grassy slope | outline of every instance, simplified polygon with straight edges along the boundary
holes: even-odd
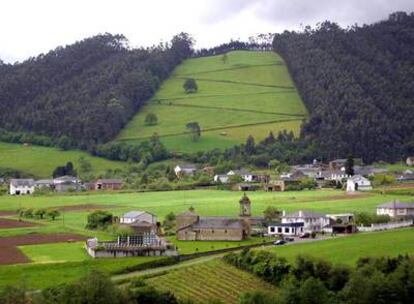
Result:
[[[67,161],[72,161],[76,169],[78,160],[82,156],[86,159],[91,162],[93,173],[97,174],[104,173],[106,169],[113,169],[125,167],[126,163],[111,161],[101,158],[92,156],[85,152],[77,151],[62,151],[54,148],[35,146],[25,146],[18,144],[0,143],[0,167],[14,169],[29,173],[37,177],[50,177],[54,169],[58,166],[66,164]]]
[[[329,260],[334,263],[341,263],[353,266],[358,259],[362,257],[373,256],[381,257],[382,256],[395,256],[399,254],[414,254],[414,228],[406,228],[408,229],[393,230],[371,233],[362,233],[346,237],[340,237],[335,239],[299,244],[295,244],[273,248],[272,250],[279,255],[285,257],[292,262],[298,254],[306,255]]]
[[[144,107],[121,133],[119,137],[120,140],[138,141],[148,137],[154,133],[158,133],[168,148],[179,151],[199,151],[204,149],[225,148],[244,141],[249,134],[253,135],[257,140],[262,140],[271,130],[275,133],[283,129],[293,130],[297,135],[301,121],[307,115],[306,110],[292,82],[282,59],[276,54],[272,52],[259,52],[236,51],[228,53],[228,62],[223,63],[220,56],[215,56],[192,59],[186,61],[176,69],[172,77],[164,83],[154,98]],[[188,135],[181,135],[186,131],[185,124],[191,121],[198,121],[204,131],[199,142],[193,144]],[[184,79],[188,77],[196,78],[199,89],[196,94],[186,94],[182,87]],[[145,126],[144,121],[146,114],[152,112],[156,113],[160,122],[154,126]],[[226,137],[220,134],[225,131]]]
[[[188,299],[195,299],[201,302],[205,302],[217,299],[227,303],[238,303],[238,299],[241,293],[254,290],[259,290],[272,289],[271,285],[264,282],[253,275],[229,265],[218,259],[198,265],[183,268],[171,271],[166,274],[145,280],[147,283],[161,290],[173,292],[178,298],[183,300]]]

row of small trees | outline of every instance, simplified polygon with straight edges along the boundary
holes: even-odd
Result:
[[[48,218],[54,220],[61,215],[58,209],[47,209],[43,208],[35,209],[29,208],[27,209],[23,209],[19,210],[19,217],[22,218],[35,218],[43,220],[43,219]]]

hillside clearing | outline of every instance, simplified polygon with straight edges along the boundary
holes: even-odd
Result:
[[[36,177],[51,177],[53,170],[58,166],[64,165],[69,161],[73,162],[75,169],[78,165],[78,161],[81,156],[91,163],[92,167],[92,174],[103,174],[106,170],[110,169],[114,170],[126,167],[126,163],[112,161],[97,157],[92,156],[86,152],[78,151],[63,151],[56,148],[36,146],[25,146],[20,144],[0,143],[0,168],[8,168],[21,171],[32,175]]]
[[[171,150],[182,152],[193,152],[216,148],[226,148],[244,142],[248,135],[252,135],[258,142],[268,135],[271,130],[275,134],[285,129],[298,135],[301,122],[307,117],[307,112],[294,86],[283,60],[276,53],[269,52],[233,51],[227,54],[228,60],[224,63],[221,55],[191,59],[187,60],[176,69],[171,78],[164,82],[161,88],[150,102],[145,106],[141,110],[120,134],[117,140],[128,141],[141,141],[157,133],[164,144]],[[184,125],[191,121],[195,121],[199,123],[202,129],[202,136],[198,142],[192,142]],[[196,79],[198,87],[197,93],[186,94],[181,86],[187,77]],[[155,113],[158,118],[158,124],[153,126],[145,126],[145,116],[149,113]]]

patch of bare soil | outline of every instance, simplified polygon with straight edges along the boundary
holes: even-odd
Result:
[[[0,229],[13,228],[27,227],[38,226],[38,224],[24,221],[21,221],[13,219],[4,218],[0,218]]]
[[[9,216],[17,215],[18,212],[16,211],[0,211],[0,217]]]
[[[31,260],[23,254],[16,246],[26,245],[45,244],[52,243],[67,242],[82,241],[87,239],[87,237],[75,234],[42,234],[32,233],[34,234],[18,235],[19,236],[1,237],[0,240],[0,265],[4,265],[20,263],[27,263]]]

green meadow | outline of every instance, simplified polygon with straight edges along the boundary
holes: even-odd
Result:
[[[25,146],[20,144],[0,143],[0,168],[8,168],[21,171],[32,175],[36,177],[51,177],[53,170],[58,166],[65,165],[69,160],[77,167],[79,158],[83,157],[92,164],[92,174],[102,174],[108,169],[112,169],[112,170],[125,167],[126,163],[112,161],[97,157],[92,156],[86,152],[78,151],[63,151],[55,148],[36,146]]]
[[[394,256],[407,254],[414,255],[414,228],[405,228],[407,229],[392,230],[368,233],[359,233],[351,236],[312,242],[299,244],[291,244],[278,247],[276,246],[270,250],[281,256],[293,262],[297,255],[302,255],[325,259],[335,263],[352,265],[353,267],[358,259],[364,257],[371,257]]]
[[[239,211],[239,202],[242,192],[213,190],[193,190],[186,191],[119,193],[108,192],[96,193],[83,193],[62,195],[26,196],[0,196],[0,211],[9,211],[21,208],[58,208],[76,205],[90,205],[87,210],[69,211],[61,211],[61,216],[54,221],[49,219],[43,220],[32,219],[38,226],[19,228],[0,229],[0,237],[36,233],[72,232],[105,240],[114,238],[110,232],[85,230],[87,216],[93,209],[105,209],[118,216],[130,210],[145,210],[156,214],[161,222],[167,213],[172,212],[176,214],[187,210],[192,206],[200,215],[237,216]],[[18,247],[32,260],[31,264],[19,264],[8,266],[0,266],[0,286],[22,282],[22,273],[25,273],[25,282],[32,288],[41,288],[76,279],[83,275],[89,269],[101,269],[110,273],[121,270],[129,266],[146,262],[148,258],[93,260],[84,251],[82,242],[72,243],[48,244],[24,246]],[[252,211],[254,215],[262,215],[265,208],[270,205],[282,210],[291,211],[300,209],[326,213],[363,211],[375,212],[375,205],[394,199],[410,200],[410,196],[383,195],[376,193],[367,193],[361,196],[348,196],[341,190],[322,190],[318,191],[272,192],[257,191],[247,193],[252,203]],[[346,247],[363,248],[358,238],[370,237],[362,234],[350,238],[356,240],[350,245],[348,239],[343,239],[278,248],[274,250],[286,250],[286,254],[292,256],[302,251],[297,249],[315,246],[314,252],[334,256]],[[240,242],[181,242],[170,236],[171,241],[175,243],[183,254],[213,250],[263,242],[263,238],[253,238]],[[398,246],[390,244],[389,248],[377,252],[381,254],[405,252],[407,247]],[[374,238],[365,245],[373,251],[378,247]],[[355,259],[357,254],[351,251],[348,257],[344,250],[347,259]],[[402,242],[412,236],[397,238]],[[369,253],[368,249],[360,253],[365,255]],[[331,248],[328,242],[334,242]],[[343,246],[337,242],[345,242]],[[332,252],[333,246],[337,250]]]
[[[222,55],[190,59],[178,66],[170,78],[164,82],[155,96],[140,111],[119,135],[118,140],[127,141],[141,141],[156,133],[160,136],[162,142],[171,150],[182,152],[191,152],[217,148],[225,148],[244,142],[248,135],[252,135],[258,141],[263,139],[271,131],[275,133],[285,129],[298,134],[301,122],[307,117],[307,112],[294,86],[284,62],[276,53],[268,52],[235,51],[227,53],[227,61],[222,60]],[[186,132],[185,124],[193,121],[198,122],[202,129],[202,135],[198,142],[193,142]],[[186,78],[193,78],[197,80],[198,89],[197,93],[187,94],[182,87]],[[145,126],[145,116],[149,113],[156,113],[159,122],[153,126]]]

